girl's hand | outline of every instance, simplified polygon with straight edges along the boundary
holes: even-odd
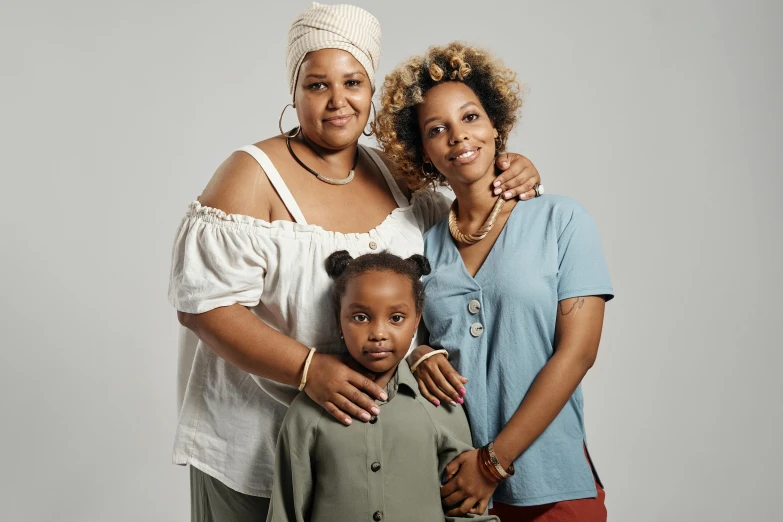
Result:
[[[480,468],[481,465],[478,458],[478,450],[471,450],[461,454],[445,467],[444,473],[447,481],[441,488],[441,497],[445,513],[450,516],[460,516],[468,513],[477,514],[483,514],[486,510],[489,502],[498,484],[486,477]]]
[[[350,415],[365,422],[370,420],[372,415],[378,415],[380,410],[374,400],[367,396],[363,391],[380,400],[387,400],[388,396],[385,391],[366,376],[354,370],[347,365],[343,356],[323,354],[315,352],[310,365],[304,390],[311,399],[320,405],[338,421],[346,425],[352,424]]]
[[[418,365],[414,373],[421,393],[425,398],[437,406],[444,402],[448,402],[454,405],[465,403],[462,397],[466,394],[465,385],[469,380],[462,376],[453,368],[444,355],[439,354],[428,358]],[[420,345],[410,354],[410,362],[412,366],[422,356],[433,351],[431,347],[424,345]]]
[[[541,179],[536,167],[525,157],[519,154],[511,153],[501,153],[496,160],[496,167],[502,172],[493,183],[493,193],[496,195],[503,193],[503,198],[507,200],[511,199],[517,196],[523,200],[529,199],[535,197],[534,184],[540,183]]]

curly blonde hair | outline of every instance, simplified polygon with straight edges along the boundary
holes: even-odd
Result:
[[[381,107],[372,126],[382,150],[396,165],[401,176],[411,189],[417,189],[427,185],[446,185],[446,178],[433,168],[431,172],[423,172],[423,149],[417,116],[416,106],[424,101],[424,96],[428,90],[445,81],[460,81],[472,89],[498,132],[497,153],[503,152],[510,132],[518,118],[518,112],[522,105],[521,88],[514,71],[505,67],[502,62],[485,51],[461,42],[453,42],[445,46],[432,46],[426,54],[408,59],[386,76],[381,93]]]

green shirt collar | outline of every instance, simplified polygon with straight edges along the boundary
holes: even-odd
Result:
[[[408,363],[404,360],[400,362],[394,375],[386,386],[386,391],[389,397],[387,402],[391,400],[396,394],[399,388],[407,389],[410,394],[415,398],[418,396],[418,384],[409,367]]]

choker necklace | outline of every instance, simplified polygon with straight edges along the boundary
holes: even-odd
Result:
[[[456,211],[458,207],[458,203],[456,199],[452,203],[449,213],[449,219],[448,221],[450,233],[457,242],[463,243],[468,245],[472,245],[485,238],[493,227],[496,221],[500,211],[504,205],[506,201],[501,194],[498,198],[489,216],[480,229],[475,233],[467,235],[463,234],[459,229],[457,225]]]
[[[315,176],[321,181],[333,185],[344,185],[349,183],[353,180],[356,166],[359,158],[359,146],[357,145],[356,153],[353,165],[347,177],[343,179],[338,179],[325,176],[313,170],[303,163],[295,154],[290,144],[290,138],[286,138],[286,145],[291,155],[299,165]]]

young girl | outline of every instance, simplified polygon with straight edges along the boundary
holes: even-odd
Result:
[[[352,359],[378,386],[385,387],[389,400],[376,402],[382,412],[367,423],[341,424],[303,392],[292,403],[284,419],[277,446],[273,489],[268,521],[278,522],[365,521],[429,521],[462,519],[444,516],[440,500],[440,477],[446,465],[461,453],[471,450],[469,429],[463,409],[456,407],[439,407],[422,397],[408,364],[400,364],[407,354],[421,317],[424,295],[421,276],[431,273],[428,260],[419,254],[403,259],[390,253],[366,254],[354,259],[345,251],[337,251],[327,258],[327,273],[335,279],[334,292],[341,336]],[[307,387],[309,357],[305,364],[300,390]],[[476,521],[498,521],[496,517],[484,514],[470,519]]]
[[[521,104],[515,73],[483,51],[461,43],[432,48],[423,56],[411,59],[386,76],[376,126],[379,141],[388,155],[412,177],[410,184],[448,183],[457,197],[449,216],[425,234],[425,254],[433,265],[433,273],[423,280],[430,301],[422,313],[432,345],[445,349],[458,372],[471,380],[465,403],[476,449],[462,454],[446,467],[451,480],[440,491],[448,513],[465,513],[477,506],[482,511],[492,497],[493,510],[503,521],[605,521],[604,493],[587,456],[581,381],[596,359],[606,301],[613,295],[595,224],[583,207],[569,198],[554,196],[537,197],[526,205],[505,204],[485,190],[492,184],[494,157],[503,149]],[[424,395],[452,394],[459,383],[445,358],[436,354],[421,362],[418,356],[432,349],[420,346],[411,356]]]

